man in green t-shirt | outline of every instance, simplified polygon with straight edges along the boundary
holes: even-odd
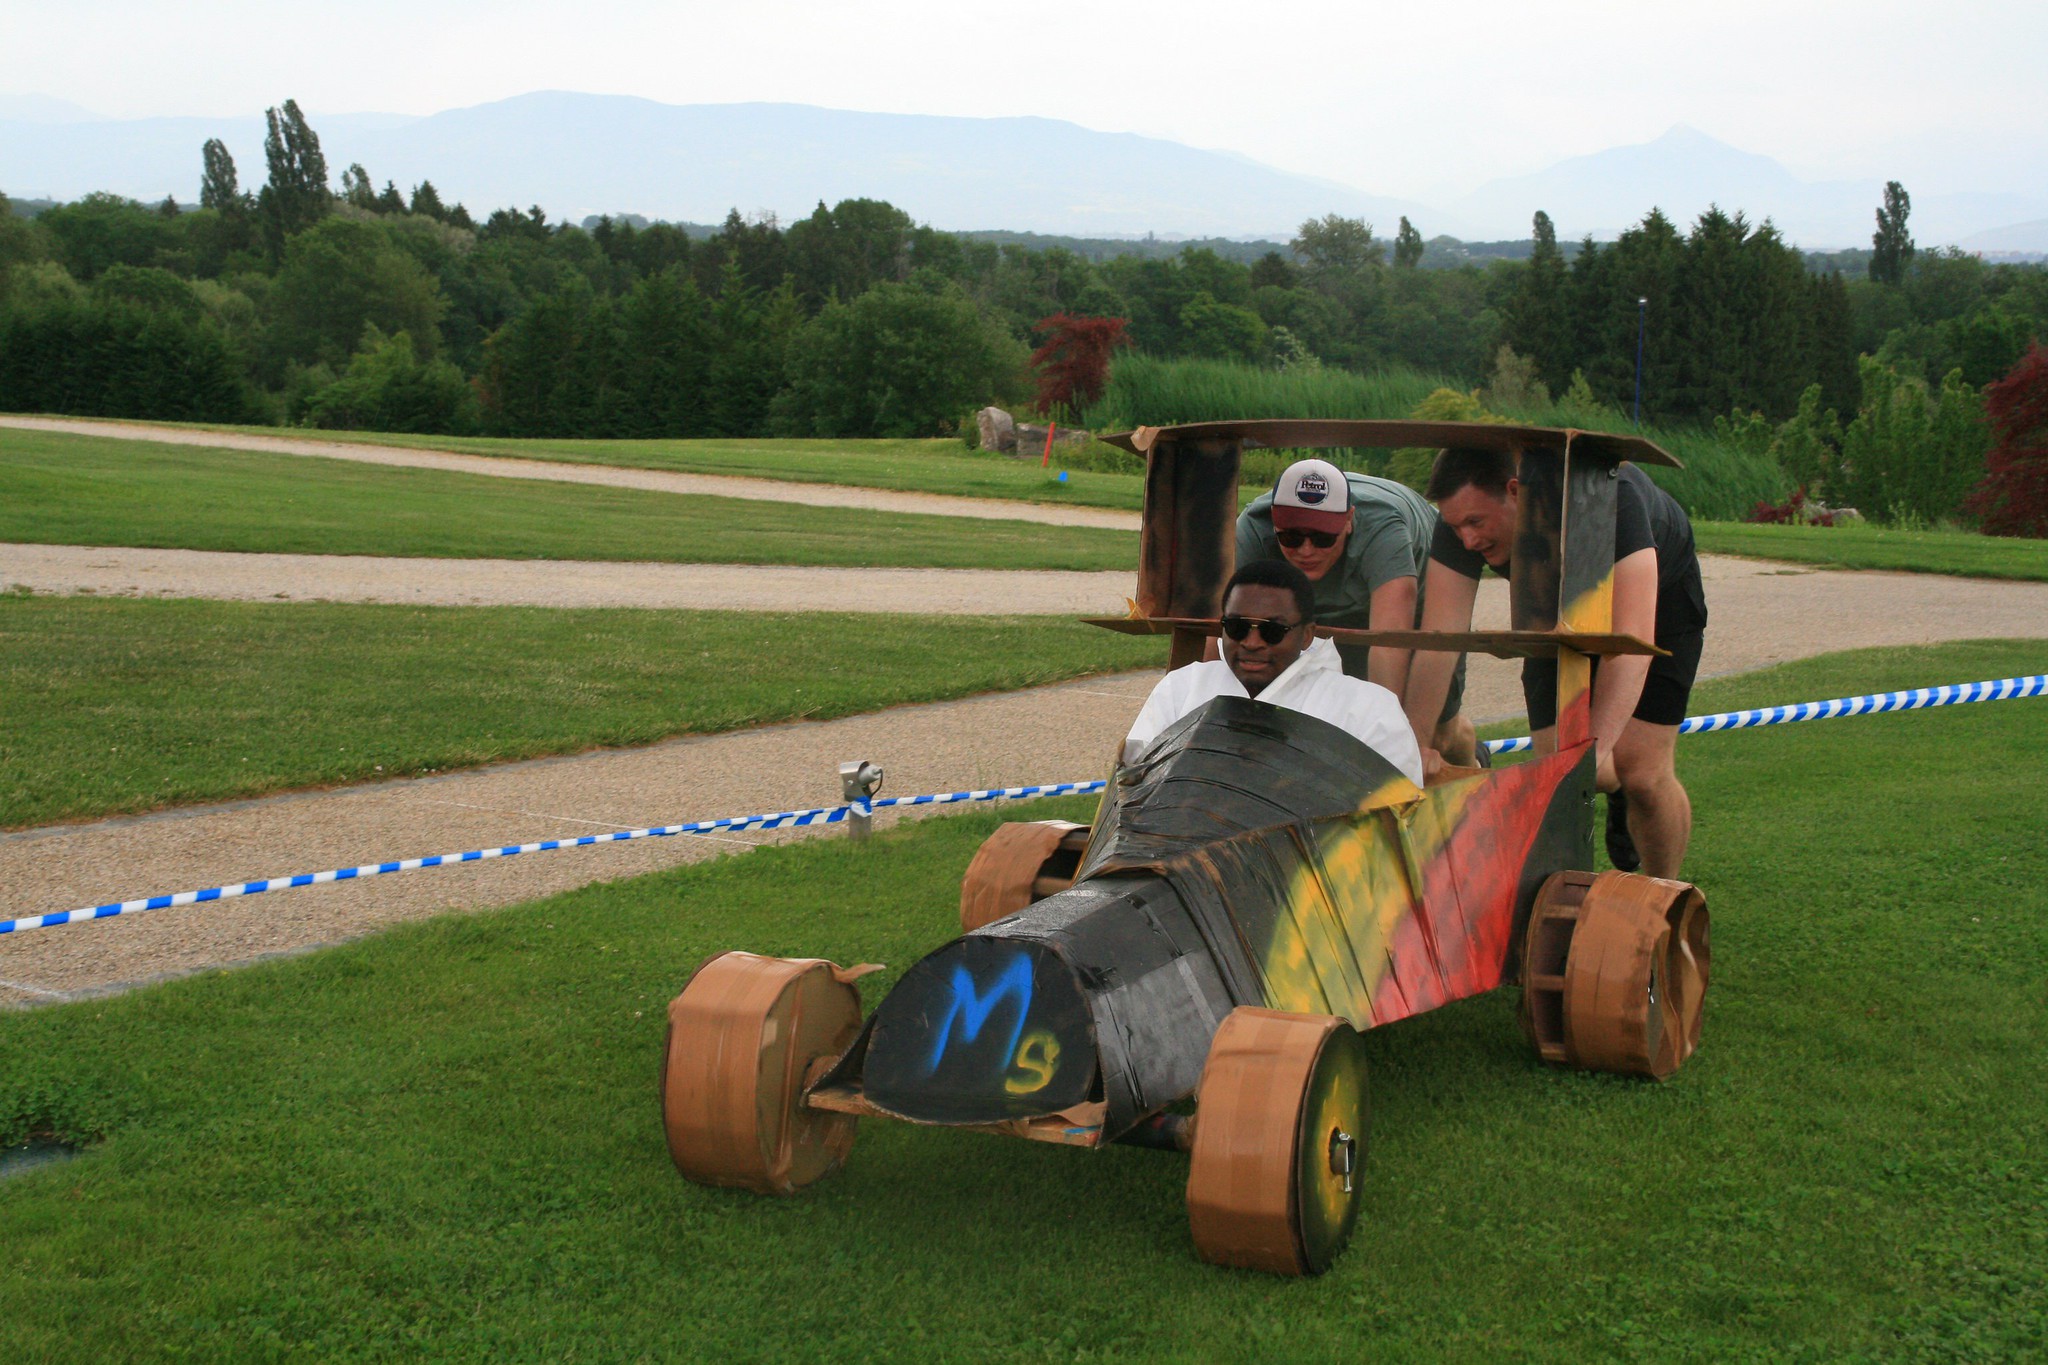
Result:
[[[1420,614],[1422,573],[1438,523],[1437,512],[1417,492],[1397,482],[1358,473],[1347,474],[1326,460],[1306,459],[1288,466],[1272,489],[1245,508],[1236,522],[1236,563],[1279,557],[1302,571],[1313,586],[1318,624],[1355,629],[1415,629]],[[1465,660],[1460,656],[1431,747],[1452,763],[1471,764],[1478,759],[1473,728],[1461,713]],[[1413,651],[1338,644],[1345,672],[1403,695]]]

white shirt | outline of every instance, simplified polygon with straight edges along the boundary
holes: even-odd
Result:
[[[1424,783],[1418,743],[1396,696],[1384,687],[1345,675],[1333,641],[1319,637],[1288,667],[1263,688],[1255,700],[1308,714],[1347,731],[1395,766],[1419,787]],[[1133,761],[1157,735],[1216,696],[1249,697],[1249,693],[1223,660],[1197,662],[1168,673],[1153,689],[1124,743],[1124,761]]]

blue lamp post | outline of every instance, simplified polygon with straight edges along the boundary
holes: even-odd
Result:
[[[1638,346],[1636,361],[1636,369],[1634,407],[1634,425],[1640,429],[1641,400],[1647,301],[1647,297],[1638,297],[1639,315]]]

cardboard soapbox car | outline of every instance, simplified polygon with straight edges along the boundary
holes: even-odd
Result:
[[[1520,984],[1522,1026],[1546,1063],[1665,1078],[1696,1048],[1709,963],[1707,908],[1692,885],[1591,869],[1595,759],[1588,718],[1589,659],[1655,647],[1610,631],[1614,472],[1620,461],[1675,463],[1640,439],[1559,430],[1443,423],[1241,422],[1140,430],[1116,439],[1148,458],[1137,615],[1101,625],[1172,636],[1174,665],[1201,656],[1231,567],[1239,454],[1248,447],[1492,446],[1520,451],[1521,498],[1507,632],[1325,632],[1362,643],[1557,658],[1559,738],[1554,754],[1494,770],[1448,768],[1422,790],[1354,737],[1313,717],[1240,698],[1215,698],[1117,770],[1091,826],[1022,821],[1000,827],[966,869],[960,936],[911,966],[864,1021],[852,971],[825,962],[725,953],[704,963],[672,1004],[661,1086],[666,1137],[679,1170],[699,1182],[787,1194],[834,1170],[847,1157],[860,1116],[887,1117],[1084,1147],[1124,1141],[1190,1152],[1187,1203],[1196,1250],[1215,1263],[1297,1274],[1323,1271],[1349,1240],[1361,1200],[1368,1113],[1362,1031],[1506,984]]]

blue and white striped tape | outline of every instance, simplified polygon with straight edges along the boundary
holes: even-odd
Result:
[[[940,804],[1090,793],[1104,789],[1104,780],[1082,781],[900,797],[858,800],[848,804],[587,835],[270,878],[252,882],[156,896],[43,915],[0,920],[0,935],[83,921],[234,898],[297,887],[350,880],[429,867],[484,861],[530,853],[657,837],[842,823],[853,813],[868,814],[873,808]]]
[[[1107,785],[1101,779],[854,801],[848,804],[587,835],[301,874],[113,903],[63,912],[0,920],[0,935],[141,912],[236,898],[295,887],[350,880],[429,867],[483,861],[529,853],[657,837],[842,823],[851,813],[868,814],[874,809],[1096,793]],[[1727,730],[1967,703],[2048,695],[2048,674],[2035,675],[1693,717],[1681,723],[1680,733]],[[1490,752],[1504,755],[1529,749],[1529,737],[1487,741]]]
[[[2048,695],[2048,674],[2026,676],[1802,703],[1687,718],[1679,727],[1680,734],[1719,731],[1995,700],[2003,700]],[[1531,737],[1485,741],[1487,748],[1496,755],[1522,752],[1531,748]]]

